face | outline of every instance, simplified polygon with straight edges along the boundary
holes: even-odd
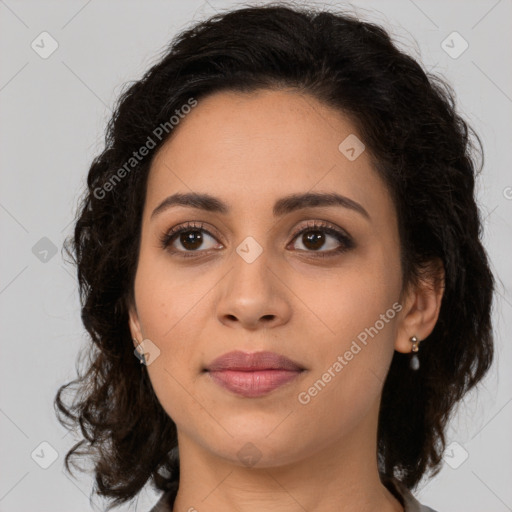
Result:
[[[148,373],[159,401],[177,426],[180,443],[186,441],[213,455],[242,465],[240,450],[255,450],[261,467],[292,462],[350,438],[371,420],[374,428],[382,386],[401,330],[400,293],[402,289],[399,241],[396,214],[389,192],[371,165],[368,152],[351,152],[344,140],[359,135],[346,117],[309,96],[291,91],[264,91],[249,93],[220,92],[199,101],[156,155],[150,170],[142,222],[141,244],[135,283],[135,304],[130,313],[131,332],[138,341],[150,339]],[[268,370],[248,379],[261,391],[252,395],[239,373],[205,371],[217,357],[235,350],[250,353],[268,351],[287,357],[303,370],[299,372]],[[162,202],[174,194],[209,194],[221,209]],[[336,203],[281,200],[286,197],[307,194],[336,194],[344,198]],[[231,389],[221,385],[219,378],[231,379]],[[182,234],[169,232],[184,227]]]

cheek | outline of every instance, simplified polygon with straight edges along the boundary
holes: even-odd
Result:
[[[322,333],[326,335],[325,345],[334,347],[339,350],[356,338],[358,334],[378,322],[378,329],[386,337],[392,333],[390,327],[396,315],[394,310],[390,311],[384,324],[380,320],[399,298],[401,282],[399,266],[393,264],[394,258],[385,257],[382,250],[372,249],[371,253],[364,254],[360,257],[354,258],[339,268],[316,274],[310,279],[305,278],[303,273],[297,277],[295,284],[291,286],[302,297],[306,297],[305,304],[309,310],[315,313],[317,325],[322,328]]]
[[[177,267],[172,269],[167,255],[154,254],[147,257],[142,251],[135,281],[135,292],[138,314],[144,336],[157,346],[159,351],[158,356],[147,368],[152,385],[159,401],[169,416],[176,418],[186,417],[194,407],[194,400],[190,398],[191,376],[197,375],[204,360],[204,356],[197,342],[204,337],[204,325],[206,318],[198,318],[206,313],[205,305],[208,301],[208,293],[217,281],[206,272],[202,277],[190,270],[186,271]]]
[[[387,302],[382,296],[380,301],[373,302],[364,294],[357,296],[354,289],[353,298],[339,297],[339,307],[326,311],[324,318],[334,332],[316,341],[315,366],[301,387],[295,399],[299,416],[307,423],[312,416],[322,420],[322,436],[327,444],[330,439],[353,432],[378,402],[394,351],[396,312],[392,302]]]
[[[176,340],[177,333],[183,334],[182,329],[194,328],[191,320],[201,308],[201,302],[207,297],[208,291],[215,285],[215,279],[206,271],[198,269],[188,269],[172,263],[169,255],[162,250],[149,249],[142,251],[135,281],[135,293],[137,300],[137,309],[144,331],[144,335],[148,338],[165,345]]]
[[[318,413],[336,403],[337,410],[352,410],[355,418],[370,407],[381,391],[394,351],[397,316],[402,307],[398,302],[401,283],[400,268],[392,263],[394,259],[384,258],[384,251],[374,251],[372,255],[340,270],[329,279],[319,280],[303,289],[302,293],[308,297],[308,304],[317,314],[322,334],[315,338],[316,366],[302,391],[306,393],[304,401],[311,399],[311,403]],[[333,422],[342,420],[334,414]],[[324,395],[323,399],[315,400],[317,395]]]

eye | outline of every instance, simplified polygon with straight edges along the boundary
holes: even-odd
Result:
[[[302,234],[302,238],[299,239],[303,247],[298,249],[302,252],[312,253],[311,256],[316,257],[325,257],[334,256],[347,251],[354,247],[355,245],[351,237],[343,230],[323,221],[314,221],[305,227],[300,228],[298,232],[294,233],[293,240],[298,239]],[[170,246],[177,242],[185,249],[183,250],[172,247],[170,253],[178,253],[182,257],[196,257],[196,253],[205,252],[215,247],[214,246],[200,250],[205,240],[205,236],[214,240],[216,239],[210,232],[203,228],[204,223],[199,223],[189,222],[184,225],[178,226],[163,234],[160,240],[161,248],[169,250]],[[329,238],[335,240],[328,245],[335,246],[329,250],[325,251],[318,250],[323,247]]]
[[[204,238],[203,233],[214,240],[214,237],[208,231],[203,228],[203,223],[197,224],[193,222],[189,222],[182,226],[175,227],[161,237],[160,241],[162,249],[168,249],[171,244],[175,242],[175,238],[185,249],[185,251],[174,249],[170,252],[184,253],[189,252],[199,252],[198,250],[204,242]],[[187,257],[195,256],[193,254],[180,254],[180,256]]]
[[[314,221],[304,228],[299,229],[298,233],[294,233],[294,240],[298,239],[307,252],[319,253],[311,255],[315,257],[327,257],[334,256],[352,249],[355,245],[352,238],[344,231],[324,221],[320,222]],[[329,237],[336,242],[330,242],[331,250],[323,251],[318,250],[325,245],[326,241]],[[305,250],[300,248],[301,251]]]

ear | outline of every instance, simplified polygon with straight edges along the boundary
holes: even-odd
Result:
[[[135,348],[142,342],[144,338],[137,310],[134,301],[130,299],[128,308],[129,314],[129,326],[132,338],[133,343]]]
[[[442,261],[436,257],[429,265],[416,285],[410,285],[404,295],[404,306],[399,318],[395,343],[395,350],[402,353],[408,353],[412,351],[411,337],[415,336],[420,342],[429,336],[435,326],[439,315],[445,284],[445,273]]]

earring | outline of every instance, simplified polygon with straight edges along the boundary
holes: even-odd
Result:
[[[146,363],[144,351],[141,343],[140,345],[137,340],[134,337],[133,340],[136,343],[137,347],[135,350],[135,355],[139,358],[140,362],[140,364],[142,364],[146,365]],[[138,347],[141,347],[141,351],[139,351]]]
[[[415,371],[419,369],[420,365],[420,362],[418,357],[416,353],[419,351],[419,340],[414,336],[413,336],[409,339],[412,343],[412,352],[414,353],[410,360],[410,368]]]

